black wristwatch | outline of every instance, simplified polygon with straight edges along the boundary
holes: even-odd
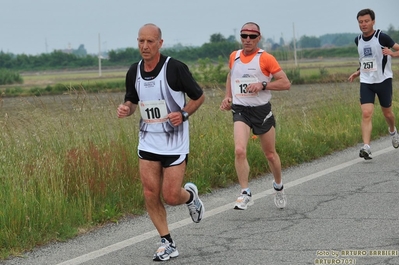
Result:
[[[180,111],[182,115],[183,122],[188,120],[189,116],[189,115],[186,111],[182,110]]]
[[[265,90],[267,86],[267,82],[265,81],[263,81],[262,84],[263,87],[262,90]]]

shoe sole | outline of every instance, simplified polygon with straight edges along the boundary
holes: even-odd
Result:
[[[153,261],[159,262],[166,261],[167,261],[172,258],[175,258],[179,256],[179,253],[177,249],[176,248],[174,252],[173,252],[165,258],[163,259],[159,256],[153,257]]]
[[[254,202],[252,199],[247,205],[246,207],[240,207],[237,205],[235,205],[233,209],[238,210],[245,210],[249,207],[247,206],[251,206],[255,203]]]
[[[163,259],[162,259],[158,257],[154,259],[153,257],[153,261],[158,262],[167,261],[173,258],[175,258],[179,256],[179,253],[173,255],[169,255],[167,258]]]

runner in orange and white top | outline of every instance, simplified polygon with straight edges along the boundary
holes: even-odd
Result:
[[[235,166],[241,188],[241,192],[234,205],[234,209],[245,210],[249,205],[253,204],[252,196],[249,186],[248,179],[250,168],[246,153],[247,146],[251,131],[254,135],[258,135],[260,140],[262,149],[268,161],[269,167],[274,177],[273,185],[275,192],[274,203],[279,208],[285,208],[287,201],[283,188],[281,172],[281,162],[275,147],[275,120],[271,108],[270,100],[272,96],[270,91],[288,90],[291,84],[286,75],[274,57],[258,47],[261,35],[259,26],[253,22],[247,22],[241,29],[240,33],[242,49],[231,53],[229,63],[230,71],[227,76],[225,97],[222,101],[220,109],[225,110],[232,110],[234,126],[235,160]]]
[[[248,55],[247,56],[243,50],[234,51],[230,56],[229,66],[231,70],[232,90],[233,98],[233,104],[248,106],[259,106],[269,102],[272,96],[269,89],[262,90],[262,93],[259,92],[249,93],[246,90],[247,85],[251,83],[265,82],[270,83],[273,76],[272,75],[282,70],[274,57],[270,54],[261,49],[258,48],[256,52]]]

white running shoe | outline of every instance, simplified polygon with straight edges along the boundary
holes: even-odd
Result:
[[[370,147],[366,145],[365,145],[360,149],[359,153],[359,157],[366,159],[364,160],[368,160],[372,159]]]
[[[239,210],[246,210],[248,206],[250,206],[254,204],[251,194],[247,194],[246,190],[245,192],[244,190],[237,199],[235,203],[234,209]]]
[[[192,202],[188,203],[187,206],[189,210],[190,215],[193,221],[193,222],[198,223],[200,222],[204,214],[205,210],[203,203],[200,199],[198,195],[198,190],[195,184],[191,183],[186,183],[184,187],[187,190],[192,192],[194,196]]]
[[[160,246],[157,250],[153,257],[153,260],[156,261],[165,261],[170,259],[171,258],[178,257],[179,255],[179,253],[174,242],[172,243],[170,243],[167,239],[163,238],[161,238],[161,242],[157,244],[160,244]]]
[[[276,190],[275,186],[274,188],[275,192],[274,198],[274,202],[276,206],[277,207],[281,209],[286,207],[287,201],[287,199],[284,193],[284,189],[282,186],[281,190]]]
[[[392,135],[391,136],[392,144],[395,149],[399,147],[399,135],[397,131],[396,130],[395,128],[395,133]],[[389,131],[389,128],[388,129]]]
[[[274,204],[275,204],[277,208],[283,209],[287,204],[287,198],[284,193],[284,186],[281,186],[280,190],[279,188],[278,190],[276,182],[273,181],[274,197]]]

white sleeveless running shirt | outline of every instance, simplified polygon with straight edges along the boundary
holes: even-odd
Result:
[[[363,40],[362,36],[358,36],[358,49],[360,65],[360,82],[363,83],[373,84],[374,83],[380,83],[387,79],[393,77],[393,73],[391,67],[391,56],[383,56],[382,49],[383,48],[379,42],[379,38],[380,30],[377,30],[372,38],[368,41]]]
[[[189,124],[187,120],[175,128],[166,117],[171,112],[180,111],[185,105],[185,93],[173,90],[169,87],[166,76],[166,70],[170,57],[168,57],[159,74],[154,79],[148,80],[144,80],[140,72],[140,66],[142,61],[139,62],[137,69],[136,89],[140,100],[138,104],[140,109],[141,118],[140,123],[139,140],[138,149],[149,152],[162,155],[181,155],[189,153]]]
[[[242,50],[238,50],[236,54],[236,58],[231,69],[231,80],[232,98],[233,104],[241,105],[246,106],[258,106],[263,105],[269,102],[272,96],[270,91],[266,89],[257,93],[250,93],[246,92],[245,88],[251,83],[261,82],[265,81],[269,83],[272,78],[272,75],[268,76],[264,75],[261,70],[260,63],[260,56],[265,50],[260,49],[254,57],[249,63],[243,63],[240,59],[240,55]]]

